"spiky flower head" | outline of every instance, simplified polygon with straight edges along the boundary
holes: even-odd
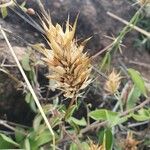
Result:
[[[105,84],[105,90],[111,94],[114,94],[118,89],[120,84],[121,76],[120,78],[120,73],[116,74],[118,73],[113,69],[113,70],[108,77],[108,79]]]
[[[64,92],[64,96],[67,98],[71,98],[76,97],[79,95],[79,91],[85,88],[91,81],[89,78],[91,70],[90,58],[87,55],[87,53],[84,53],[83,50],[86,44],[86,43],[89,39],[84,40],[79,46],[76,40],[74,39],[75,29],[76,31],[77,17],[74,24],[72,27],[69,23],[69,18],[66,23],[65,32],[63,29],[59,24],[53,25],[49,16],[44,16],[44,19],[41,19],[43,30],[44,28],[46,38],[49,46],[49,48],[47,48],[43,45],[36,45],[35,48],[39,50],[46,56],[43,59],[48,66],[49,68],[52,72],[52,74],[48,75],[48,78],[54,80],[58,89],[60,89]]]

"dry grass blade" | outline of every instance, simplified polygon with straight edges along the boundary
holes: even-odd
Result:
[[[38,107],[41,114],[49,130],[52,135],[53,139],[53,149],[55,150],[55,136],[50,124],[49,123],[49,122],[44,112],[38,99],[28,79],[18,59],[15,53],[14,52],[14,51],[6,35],[1,26],[0,25],[0,30],[7,44],[12,55],[15,60],[18,67],[27,85],[29,90],[31,93],[33,97],[33,99],[34,99],[37,106]]]

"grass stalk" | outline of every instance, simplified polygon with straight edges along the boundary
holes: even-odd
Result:
[[[49,122],[45,114],[39,101],[29,81],[19,61],[9,41],[4,31],[0,25],[0,30],[6,42],[13,57],[14,58],[17,65],[27,85],[29,90],[30,91],[37,106],[47,126],[53,138],[53,150],[55,150],[55,135]]]
[[[135,25],[134,25],[131,23],[121,18],[110,12],[107,12],[108,15],[117,20],[130,27],[144,35],[148,37],[149,39],[150,37],[150,33],[140,28]]]

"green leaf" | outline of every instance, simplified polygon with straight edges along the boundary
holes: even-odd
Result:
[[[67,111],[65,116],[65,120],[69,119],[70,118],[77,107],[77,105],[72,105]]]
[[[19,146],[19,144],[14,141],[9,137],[5,135],[0,133],[0,135],[3,139],[3,140],[7,141],[7,142],[12,144],[16,146]]]
[[[91,118],[98,121],[103,120],[107,120],[106,111],[108,110],[102,109],[98,109],[94,111],[91,111],[89,114],[89,115]]]
[[[1,11],[2,17],[3,18],[7,17],[8,14],[7,7],[2,7],[1,9],[0,7]]]
[[[25,97],[25,101],[28,103],[31,103],[29,102],[33,99],[31,94],[32,93],[28,92]]]
[[[30,62],[30,54],[26,53],[23,57],[21,64],[22,62],[22,66],[25,71],[31,71]]]
[[[99,144],[102,145],[104,136],[105,130],[106,129],[102,128],[98,131],[97,135],[98,137]]]
[[[31,150],[30,143],[30,142],[28,138],[26,138],[24,144],[25,150]]]
[[[37,108],[34,100],[32,97],[32,99],[29,104],[30,104],[30,108],[31,108],[33,112],[37,112]]]
[[[112,134],[111,129],[107,128],[108,129],[101,130],[99,133],[98,138],[99,136],[99,142],[100,140],[99,144],[104,146],[105,148],[106,146],[106,150],[112,150],[114,139]]]
[[[132,114],[132,117],[137,121],[143,121],[150,120],[150,111],[146,109],[140,109],[137,114]]]
[[[35,140],[37,144],[37,146],[40,146],[45,144],[51,141],[52,140],[52,136],[49,131],[48,129],[44,130],[43,132],[39,133],[40,134],[36,136],[36,140]]]
[[[140,92],[139,88],[136,87],[138,86],[133,86],[128,96],[127,103],[127,109],[129,109],[133,108],[136,104],[137,100],[138,101],[141,94],[141,90]]]
[[[88,143],[84,142],[83,142],[81,143],[79,144],[81,145],[74,144],[76,143],[71,143],[69,150],[79,150],[79,147],[83,149],[81,150],[89,150],[89,146]]]
[[[80,120],[73,117],[70,117],[68,121],[71,122],[71,121],[77,125],[82,126],[86,126],[87,124],[85,118],[80,119]]]
[[[22,2],[23,3],[19,6],[21,7],[25,7],[26,3],[26,1]]]
[[[105,132],[105,142],[106,150],[112,150],[113,144],[113,137],[112,133],[110,129],[106,129]]]
[[[23,141],[25,137],[25,135],[24,135],[19,132],[16,131],[20,131],[24,132],[26,131],[22,128],[18,127],[16,127],[15,135],[15,139],[17,142],[22,144]]]
[[[78,148],[77,144],[73,143],[70,145],[70,146],[69,150],[78,150]]]
[[[84,142],[82,142],[81,145],[83,150],[89,150],[89,146],[88,143]]]
[[[19,147],[19,144],[12,140],[13,139],[5,135],[0,133],[0,149],[7,149],[12,148]]]
[[[91,111],[89,114],[89,116],[95,120],[99,121],[103,120],[104,121],[108,121],[110,127],[112,127],[116,125],[120,124],[124,122],[128,119],[128,116],[120,118],[119,115],[119,113],[110,111],[105,109],[98,109],[94,111]]]
[[[121,124],[127,121],[128,119],[128,117],[129,119],[131,115],[126,115],[128,116],[120,117],[119,119],[119,117],[113,120],[111,124],[111,127],[113,127],[117,125]]]
[[[29,104],[31,109],[35,112],[37,112],[37,108],[35,102],[31,93],[29,92],[28,92],[25,97],[25,101]]]
[[[99,120],[97,121],[104,120],[108,120],[113,121],[114,118],[118,117],[118,113],[117,112],[113,112],[105,109],[98,109],[94,111],[91,111],[89,114],[89,116],[95,120]]]
[[[62,123],[62,120],[64,115],[61,116],[56,117],[52,117],[51,119],[51,123],[52,121],[51,125],[53,128],[58,125]]]
[[[37,115],[34,119],[33,124],[34,131],[37,131],[39,129],[42,119],[43,119],[41,115]]]
[[[135,84],[135,87],[136,85],[138,89],[139,87],[139,89],[144,96],[147,96],[146,89],[144,81],[141,76],[139,72],[131,68],[129,69],[128,70],[129,74],[131,78]]]

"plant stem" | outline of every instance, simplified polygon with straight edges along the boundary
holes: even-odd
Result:
[[[108,15],[117,20],[129,26],[137,31],[141,33],[149,38],[150,38],[150,33],[138,27],[123,19],[110,12],[107,12]]]
[[[68,109],[73,105],[76,99],[76,96],[74,96],[71,100],[70,104],[69,105]]]
[[[1,120],[0,121],[0,125],[1,125],[15,132],[18,132],[26,136],[27,136],[27,133],[24,132],[20,130],[18,130],[14,127],[8,124],[7,125],[7,121]]]
[[[119,91],[117,91],[114,95],[118,101],[118,104],[119,102],[121,112],[123,112],[123,106],[121,97]]]
[[[64,117],[66,121],[66,117],[69,112],[69,111],[71,107],[74,103],[77,98],[76,97],[75,95],[71,100],[71,102],[69,104],[68,108],[67,108],[65,116]]]

